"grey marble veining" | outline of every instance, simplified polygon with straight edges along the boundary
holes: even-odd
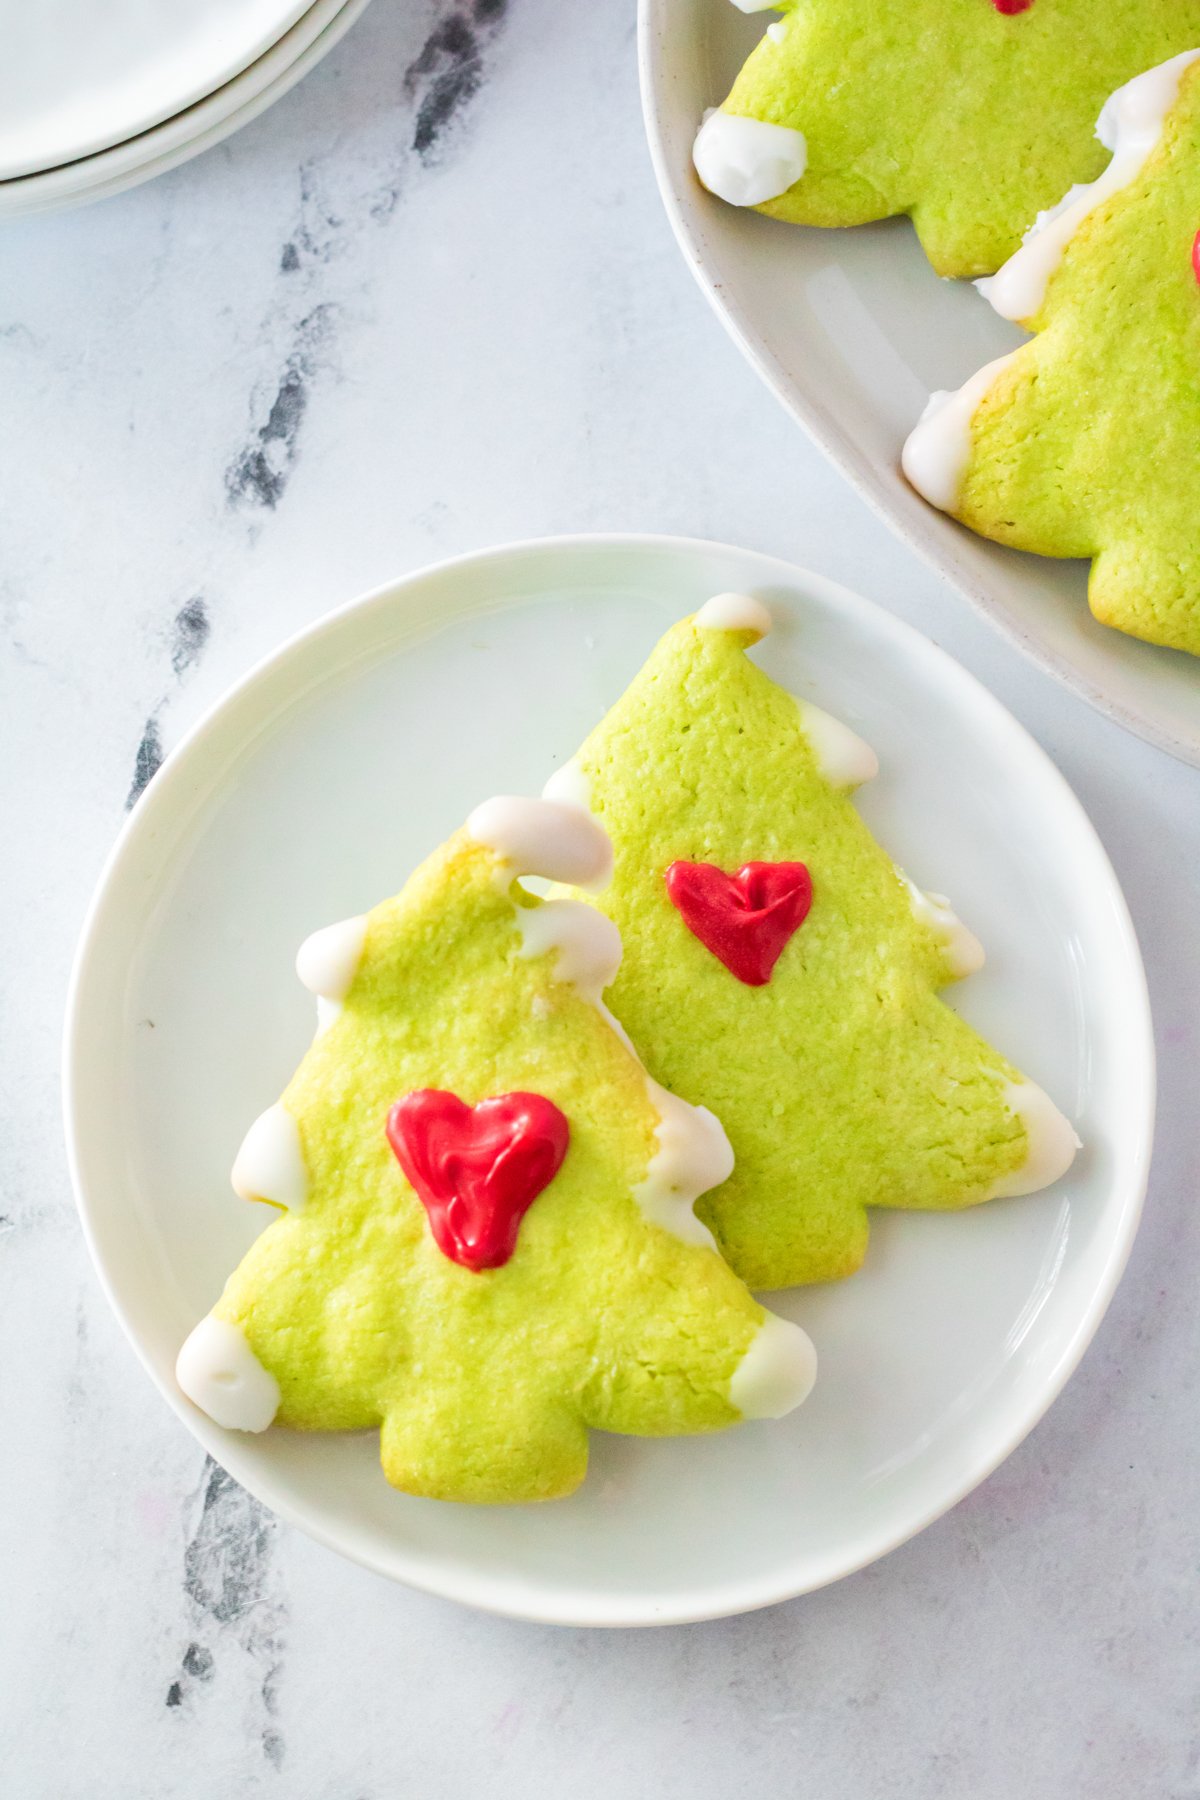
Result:
[[[761,389],[690,284],[654,193],[635,95],[633,0],[585,9],[538,0],[378,0],[328,61],[270,113],[197,162],[116,200],[0,230],[0,611],[3,1032],[0,1036],[0,1792],[6,1800],[201,1800],[234,1794],[329,1800],[541,1795],[890,1800],[1180,1800],[1200,1794],[1197,1619],[1200,1180],[1195,1097],[1200,986],[1200,777],[1126,737],[1028,667],[888,536]],[[58,1035],[72,944],[99,866],[128,805],[190,722],[262,653],[336,602],[432,557],[528,534],[600,528],[677,531],[738,541],[811,564],[887,603],[979,672],[1055,757],[1091,811],[1127,888],[1151,973],[1162,1062],[1160,1132],[1149,1208],[1126,1281],[1082,1369],[1040,1428],[984,1488],[907,1548],[833,1589],[740,1621],[659,1632],[591,1634],[506,1623],[385,1584],[278,1524],[206,1460],[143,1377],[90,1272],[71,1204],[59,1129]]]

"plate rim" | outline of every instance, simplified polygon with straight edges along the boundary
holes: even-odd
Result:
[[[1008,643],[1079,698],[1130,733],[1189,766],[1200,767],[1200,734],[1190,741],[1145,712],[1118,699],[1062,655],[1030,635],[966,565],[957,548],[957,537],[968,529],[938,514],[920,529],[892,505],[870,471],[865,457],[819,408],[802,395],[740,303],[709,275],[704,251],[687,218],[661,128],[659,61],[663,41],[669,36],[662,11],[670,0],[638,0],[637,40],[640,101],[644,129],[659,195],[678,247],[695,282],[744,358],[774,397],[887,528],[930,569],[951,584]]]
[[[817,1590],[867,1567],[925,1530],[984,1482],[1036,1427],[1074,1373],[1107,1312],[1130,1255],[1144,1207],[1155,1127],[1156,1057],[1148,985],[1133,920],[1112,863],[1086,810],[1054,762],[1017,718],[972,672],[913,625],[841,583],[779,557],[714,540],[668,534],[603,532],[522,539],[437,560],[377,586],[321,614],[260,657],[192,723],[125,820],[104,861],[85,912],[71,966],[62,1039],[62,1103],[68,1170],[85,1244],[103,1293],[150,1380],[209,1456],[264,1506],[312,1539],[376,1574],[495,1615],[539,1623],[617,1628],[693,1623],[752,1612]],[[245,1468],[237,1435],[224,1432],[192,1407],[155,1366],[109,1271],[88,1195],[80,1114],[87,1073],[81,1062],[89,983],[104,944],[105,917],[124,862],[188,778],[192,758],[231,707],[322,638],[336,635],[350,618],[389,606],[434,578],[497,562],[564,554],[654,553],[687,558],[717,554],[760,566],[766,579],[814,585],[883,632],[949,668],[971,689],[975,704],[1016,736],[1061,804],[1073,813],[1108,879],[1112,929],[1128,973],[1126,1037],[1133,1046],[1130,1062],[1142,1075],[1137,1110],[1140,1123],[1130,1182],[1105,1248],[1102,1266],[1059,1357],[1021,1418],[931,1504],[810,1579],[743,1582],[713,1580],[686,1603],[575,1595],[566,1587],[520,1599],[504,1588],[479,1590],[476,1576],[450,1577],[407,1566],[402,1553],[390,1563],[310,1517],[255,1466]]]

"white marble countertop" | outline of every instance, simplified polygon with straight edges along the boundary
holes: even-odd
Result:
[[[636,98],[633,0],[588,8],[521,0],[378,0],[330,59],[267,116],[184,169],[113,201],[0,230],[0,617],[3,633],[3,1129],[0,1135],[0,1789],[7,1800],[187,1800],[258,1793],[321,1800],[490,1797],[811,1795],[820,1800],[1180,1800],[1200,1793],[1197,1608],[1200,1319],[1196,1062],[1200,991],[1200,776],[1125,736],[1032,669],[888,536],[745,368],[683,269],[652,184]],[[1054,756],[1090,810],[1125,884],[1148,962],[1162,1057],[1159,1137],[1149,1207],[1128,1275],[1083,1367],[1042,1425],[985,1487],[912,1544],[833,1589],[743,1620],[656,1632],[593,1634],[507,1623],[390,1586],[279,1525],[213,1468],[147,1383],[100,1295],[76,1226],[59,1129],[58,1037],[70,954],[87,898],[129,798],[192,719],[265,650],[331,605],[426,560],[507,539],[583,528],[680,532],[742,542],[816,567],[893,607],[981,675]]]

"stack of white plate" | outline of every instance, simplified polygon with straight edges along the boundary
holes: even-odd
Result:
[[[36,0],[0,0],[0,195],[0,218],[50,209],[111,194],[174,166],[224,138],[279,98],[338,41],[368,0]]]

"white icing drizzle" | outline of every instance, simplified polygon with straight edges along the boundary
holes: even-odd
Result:
[[[1028,1141],[1026,1159],[1020,1167],[999,1179],[991,1189],[988,1198],[1016,1196],[1032,1193],[1048,1186],[1067,1172],[1082,1144],[1073,1127],[1045,1092],[1033,1082],[1026,1080],[1018,1084],[1007,1084],[1003,1096],[1005,1103],[1024,1125]]]
[[[750,631],[760,640],[770,633],[772,626],[771,615],[763,603],[750,595],[730,592],[717,595],[709,599],[694,615],[694,624],[701,629],[728,631]]]
[[[261,1364],[240,1327],[209,1314],[198,1323],[183,1344],[176,1361],[176,1380],[183,1393],[215,1422],[226,1428],[258,1433],[266,1430],[277,1414],[281,1393],[275,1377]]]
[[[577,806],[588,812],[591,807],[591,792],[589,780],[577,758],[572,758],[562,765],[550,776],[543,789],[543,798]]]
[[[360,915],[317,930],[304,940],[296,956],[296,971],[301,982],[313,994],[332,1002],[342,1002],[351,986],[361,960],[367,929],[367,915]]]
[[[233,1189],[242,1199],[267,1201],[290,1210],[298,1210],[307,1200],[309,1182],[297,1122],[281,1102],[261,1114],[250,1127],[236,1156],[231,1175]]]
[[[765,35],[769,40],[778,45],[785,41],[787,34],[787,27],[785,21],[777,21],[767,27]]]
[[[796,703],[801,715],[801,726],[815,755],[822,775],[834,786],[840,788],[854,788],[873,778],[879,771],[878,757],[871,747],[846,725],[810,702],[797,698]]]
[[[334,1000],[318,995],[316,1004],[317,1024],[315,1036],[319,1038],[333,1025],[343,1012],[343,1003],[339,1000]]]
[[[957,916],[946,896],[922,890],[916,886],[903,870],[897,870],[907,891],[913,914],[921,924],[927,927],[942,941],[947,969],[954,978],[961,978],[976,972],[983,967],[986,959],[982,944]]]
[[[801,131],[755,119],[733,115],[718,109],[707,113],[693,144],[693,162],[702,185],[716,196],[736,206],[754,206],[781,195],[802,178],[807,165],[807,144]]]
[[[1167,117],[1176,101],[1184,72],[1200,55],[1200,49],[1182,53],[1131,80],[1115,92],[1105,104],[1097,124],[1096,135],[1113,156],[1107,169],[1092,184],[1075,184],[1058,204],[1039,215],[1019,248],[994,275],[975,284],[1000,316],[1017,322],[1032,319],[1042,308],[1050,279],[1060,265],[1068,243],[1086,217],[1115,192],[1134,181],[1161,140]]]
[[[605,988],[615,979],[622,957],[622,940],[616,924],[595,908],[581,901],[562,899],[542,903],[534,907],[516,907],[516,918],[522,941],[521,955],[530,959],[555,951],[554,979],[575,986],[586,999],[597,1005]]]
[[[808,1335],[800,1326],[769,1312],[730,1379],[729,1400],[746,1419],[777,1419],[787,1414],[807,1399],[815,1383],[817,1371],[816,1351]]]
[[[465,823],[468,835],[494,852],[514,879],[525,874],[590,889],[604,888],[612,874],[612,847],[607,835],[594,818],[579,805],[563,801],[499,795],[476,808]]]
[[[731,0],[737,9],[747,14],[776,9],[779,4],[779,0]]]
[[[693,1106],[670,1093],[646,1075],[650,1099],[660,1116],[656,1136],[658,1147],[647,1168],[646,1177],[633,1193],[645,1217],[685,1241],[717,1250],[710,1230],[696,1217],[693,1208],[699,1196],[727,1180],[734,1167],[733,1153],[721,1123],[705,1106]]]
[[[970,423],[986,392],[1019,351],[1014,351],[985,365],[958,390],[934,392],[904,445],[901,458],[903,472],[914,489],[938,509],[951,513],[957,505],[971,452]]]

